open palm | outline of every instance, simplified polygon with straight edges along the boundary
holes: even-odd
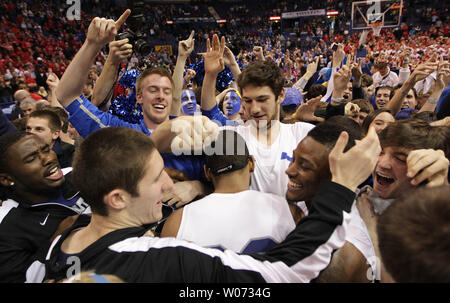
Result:
[[[225,48],[225,36],[219,41],[218,35],[214,34],[212,40],[212,48],[209,37],[206,42],[206,53],[203,53],[205,69],[205,73],[217,74],[224,69],[224,61],[223,57]]]

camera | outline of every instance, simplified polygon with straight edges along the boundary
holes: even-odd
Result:
[[[331,46],[331,48],[333,52],[337,51],[338,48],[338,44],[337,43],[333,43]]]
[[[129,39],[129,43],[133,46],[133,51],[141,55],[145,56],[150,53],[152,48],[150,44],[146,40],[147,37],[145,33],[146,29],[146,24],[144,14],[144,1],[138,1],[128,0],[127,3],[133,14],[128,17],[127,22],[129,29],[117,35],[116,36],[116,40],[121,40],[127,38]]]
[[[152,49],[150,44],[146,42],[145,37],[146,36],[141,33],[136,33],[129,29],[126,31],[121,33],[116,36],[116,40],[120,40],[128,38],[129,39],[129,43],[133,46],[133,51],[134,51],[139,54],[144,56],[148,55],[151,51],[151,49]]]

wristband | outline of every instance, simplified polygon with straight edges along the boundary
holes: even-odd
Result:
[[[333,98],[332,96],[331,101],[339,104],[345,103],[344,102],[344,98]]]
[[[426,101],[429,103],[433,104],[437,104],[439,100],[440,99],[434,98],[430,98]]]

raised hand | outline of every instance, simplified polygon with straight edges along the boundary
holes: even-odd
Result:
[[[320,104],[322,96],[320,95],[316,97],[309,100],[305,103],[300,105],[293,116],[294,119],[301,121],[313,121],[322,122],[324,119],[320,117],[315,116],[314,114]]]
[[[46,81],[47,84],[50,90],[50,91],[54,91],[57,87],[59,83],[59,79],[57,75],[53,73],[50,73]]]
[[[126,39],[115,41],[110,42],[109,45],[109,49],[108,60],[113,64],[118,64],[130,56],[131,56],[132,52],[132,45],[128,43],[129,41],[127,37]]]
[[[127,9],[119,18],[117,21],[110,19],[95,17],[91,22],[89,26],[86,41],[90,43],[97,45],[101,47],[113,41],[118,31],[123,24],[131,13],[131,9]]]
[[[358,60],[358,63],[354,62],[351,63],[351,73],[353,77],[357,79],[361,78],[362,74],[361,62],[362,61]]]
[[[212,40],[212,48],[211,43],[209,38],[207,39],[206,44],[206,53],[202,54],[204,59],[205,73],[216,74],[220,73],[224,68],[224,57],[223,59],[225,48],[225,36],[219,41],[218,35],[214,34]]]
[[[224,62],[225,66],[229,67],[234,65],[237,64],[235,57],[231,50],[226,46],[225,47],[223,57]]]
[[[411,75],[409,79],[415,84],[415,83],[426,78],[437,69],[438,65],[437,61],[436,63],[427,62],[418,66]]]
[[[435,85],[434,90],[442,91],[443,90],[450,84],[450,65],[448,61],[444,61],[442,56],[441,56],[437,69],[437,73]]]
[[[350,80],[351,75],[351,71],[348,65],[344,65],[340,70],[333,75],[334,89],[334,91],[339,92],[344,92],[347,87],[347,85]]]
[[[307,72],[308,74],[312,74],[313,75],[317,70],[319,61],[319,57],[317,56],[316,55],[315,61],[312,62],[307,65]]]
[[[195,40],[194,36],[195,32],[196,31],[192,30],[190,36],[185,40],[179,42],[178,49],[178,56],[188,57],[192,52],[194,48]]]
[[[341,63],[344,59],[345,57],[344,46],[343,44],[339,44],[337,49],[333,54],[333,67],[339,67]]]
[[[347,132],[342,132],[335,145],[329,155],[330,170],[332,174],[332,181],[342,185],[353,191],[355,191],[358,185],[365,181],[375,167],[381,148],[379,140],[374,128],[371,127],[366,137],[356,143],[351,149],[344,153],[344,150],[349,138]]]
[[[195,71],[191,69],[187,69],[186,73],[185,78],[184,77],[186,83],[187,83],[196,76],[196,72]]]
[[[255,55],[257,59],[262,61],[264,60],[264,56],[262,47],[260,46],[254,46],[253,51],[253,52]]]

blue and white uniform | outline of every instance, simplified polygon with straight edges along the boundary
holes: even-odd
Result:
[[[214,193],[187,205],[183,209],[183,213],[179,229],[176,238],[193,242],[201,246],[232,250],[239,253],[257,253],[266,251],[284,240],[289,233],[296,227],[286,200],[279,196],[250,190],[228,194],[220,193]]]

